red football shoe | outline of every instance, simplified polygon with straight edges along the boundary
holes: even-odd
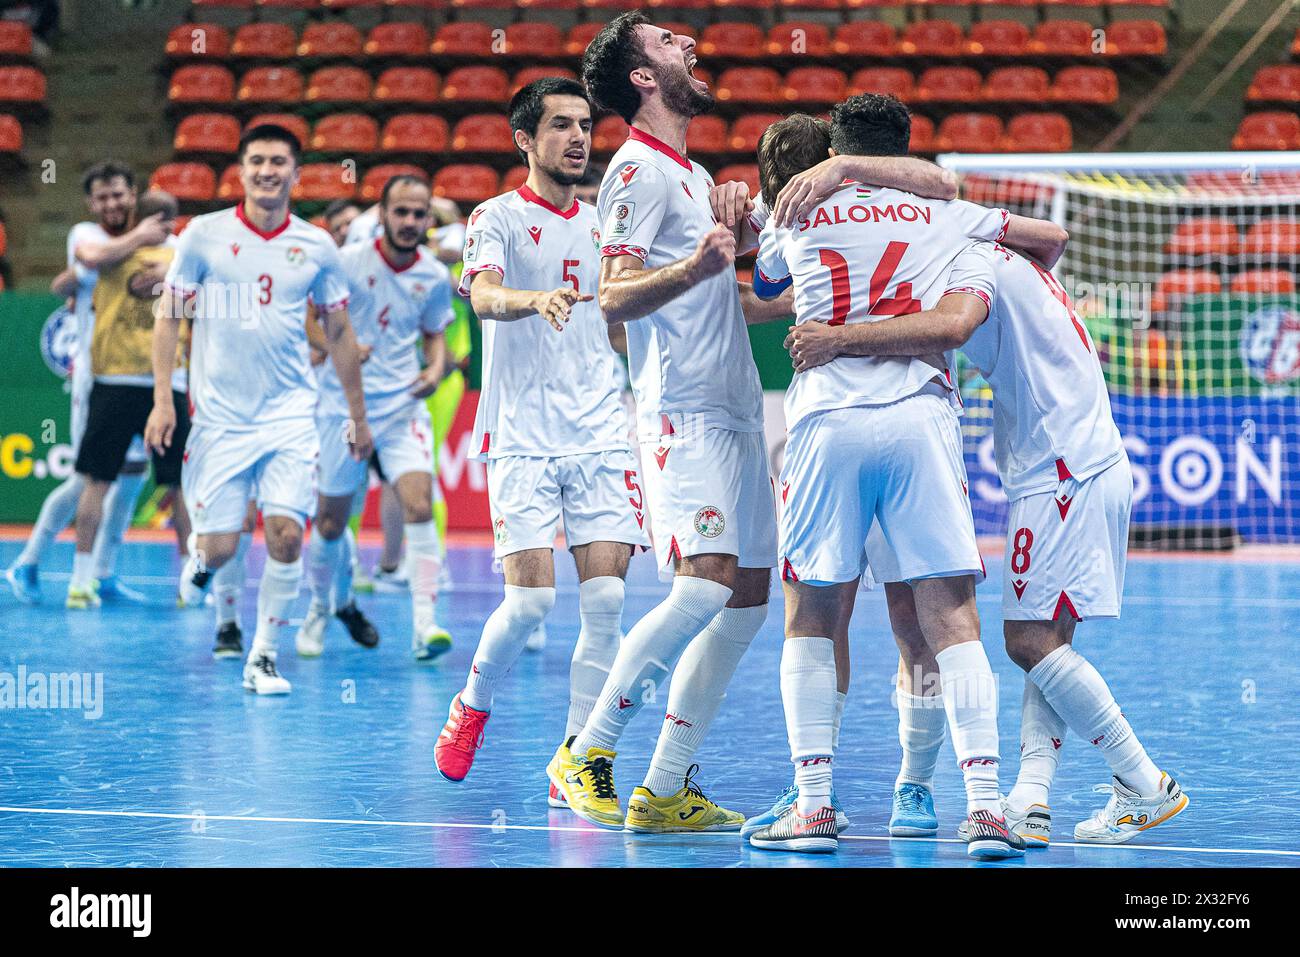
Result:
[[[476,710],[462,704],[459,692],[451,703],[447,721],[439,735],[435,750],[435,763],[441,775],[448,780],[455,782],[462,781],[470,771],[477,750],[482,746],[484,729],[490,713]]]

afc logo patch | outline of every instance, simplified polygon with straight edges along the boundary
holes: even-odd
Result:
[[[724,515],[718,508],[711,506],[705,506],[697,511],[694,520],[694,526],[697,533],[706,538],[711,539],[718,537],[725,530],[726,524]]]
[[[630,235],[634,220],[635,208],[635,203],[617,203],[612,210],[611,222],[606,231],[610,239],[624,238]]]
[[[466,239],[463,254],[463,258],[465,262],[471,262],[475,260],[478,254],[477,237],[471,236]]]

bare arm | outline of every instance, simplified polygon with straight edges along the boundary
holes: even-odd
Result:
[[[953,293],[942,297],[934,309],[876,321],[833,326],[820,322],[806,322],[793,328],[784,343],[798,372],[824,364],[839,356],[913,356],[929,358],[964,344],[988,315],[988,307],[980,297],[965,293]]]
[[[305,321],[305,328],[310,350],[310,359],[313,366],[320,366],[326,361],[328,349],[325,334],[318,317],[314,304],[309,304]]]
[[[416,398],[425,398],[435,391],[449,372],[445,336],[442,332],[424,335],[422,344],[425,363],[422,371],[410,388],[411,395]]]
[[[161,245],[166,239],[169,232],[163,223],[162,214],[158,213],[143,219],[136,227],[124,234],[102,243],[79,243],[73,251],[78,262],[87,268],[97,270],[105,269],[120,263],[141,247]]]
[[[78,284],[75,269],[67,268],[62,271],[52,280],[50,288],[53,294],[62,298],[67,298],[75,295]]]
[[[628,351],[626,325],[621,324],[609,324],[607,328],[608,337],[612,348],[619,354],[623,356],[628,356]]]
[[[1003,241],[1004,245],[1033,259],[1050,269],[1055,265],[1064,252],[1069,239],[1067,231],[1053,222],[1011,214],[1009,220],[1007,230]]]
[[[353,457],[358,460],[366,460],[374,449],[367,421],[361,371],[361,359],[358,346],[345,307],[323,314],[322,324],[326,339],[326,347],[347,401],[352,429],[350,441]]]
[[[494,272],[486,270],[475,275],[471,283],[471,304],[476,314],[481,320],[514,321],[539,314],[558,331],[562,331],[571,316],[572,307],[575,303],[593,301],[594,295],[581,294],[569,285],[548,291],[511,289],[504,286],[501,277]]]
[[[145,428],[144,441],[147,447],[161,454],[171,445],[176,423],[171,387],[172,374],[175,368],[180,321],[183,315],[183,298],[172,290],[164,288],[154,307],[154,324],[152,336],[152,360],[154,391],[154,404]]]
[[[790,179],[777,198],[772,215],[779,227],[787,228],[840,187],[845,179],[908,191],[923,197],[944,200],[956,199],[958,192],[958,181],[955,174],[927,161],[908,156],[878,157],[845,155],[832,157]]]
[[[735,262],[736,237],[724,224],[718,224],[701,238],[695,251],[685,258],[658,268],[647,269],[639,258],[629,255],[609,256],[602,259],[599,289],[599,303],[608,323],[617,324],[637,320],[656,311],[702,281],[715,275]]]
[[[750,283],[738,282],[741,303],[747,325],[762,324],[786,319],[794,315],[793,288],[787,289],[775,298],[766,300],[756,295]]]

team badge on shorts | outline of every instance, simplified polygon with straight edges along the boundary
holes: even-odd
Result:
[[[495,540],[498,545],[504,545],[508,539],[508,532],[504,518],[497,518],[494,524],[494,534]]]
[[[709,539],[718,537],[724,530],[726,526],[724,514],[714,506],[706,506],[697,511],[694,521],[695,528],[698,534]]]

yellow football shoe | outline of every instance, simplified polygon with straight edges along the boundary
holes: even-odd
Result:
[[[704,795],[701,789],[693,783],[692,776],[700,769],[697,763],[688,770],[683,787],[671,796],[657,797],[644,787],[636,787],[630,799],[624,826],[629,830],[646,833],[701,832],[740,830],[746,818],[743,814],[720,807]]]
[[[613,771],[615,752],[592,747],[585,756],[574,756],[570,750],[574,737],[570,738],[558,748],[547,768],[548,776],[575,814],[587,821],[605,827],[622,828],[624,821],[614,784]]]
[[[101,607],[102,602],[94,584],[84,587],[70,585],[66,597],[65,608],[72,610],[87,610]]]

